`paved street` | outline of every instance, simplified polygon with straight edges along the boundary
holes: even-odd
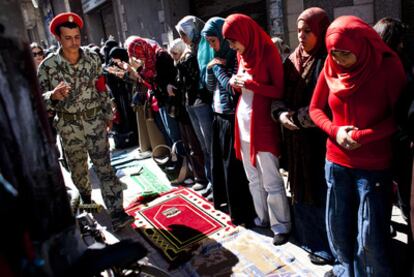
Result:
[[[168,264],[154,248],[137,232],[130,227],[122,229],[120,232],[114,233],[110,224],[109,216],[105,213],[101,213],[96,216],[97,221],[102,225],[107,227],[106,237],[109,243],[114,243],[121,239],[131,238],[139,241],[145,245],[149,251],[147,261],[164,269],[168,269]],[[395,224],[397,230],[397,234],[393,241],[393,249],[394,253],[393,257],[398,261],[401,266],[399,267],[400,273],[396,276],[410,276],[407,272],[408,265],[408,256],[406,252],[405,246],[407,242],[407,225],[401,216],[400,210],[394,206],[392,220]],[[329,271],[331,266],[327,265],[323,266],[317,266],[310,263],[307,252],[303,250],[291,242],[289,242],[284,245],[276,247],[272,245],[275,251],[281,251],[288,254],[302,264],[306,269],[311,271],[313,276],[323,276],[325,272]],[[99,182],[92,168],[90,168],[90,174],[93,189],[92,198],[97,202],[103,204],[102,196],[100,195]],[[151,159],[147,159],[142,162],[148,167],[164,182],[168,183],[168,181],[163,173],[155,164]],[[124,192],[124,207],[126,207],[137,197],[136,188],[129,186]],[[252,230],[256,234],[257,238],[261,238],[268,242],[270,246],[272,242],[272,234],[270,230],[264,230],[260,228],[253,228]],[[174,276],[186,276],[184,271],[179,268],[169,272]],[[73,186],[68,173],[62,168],[64,178],[66,185]]]

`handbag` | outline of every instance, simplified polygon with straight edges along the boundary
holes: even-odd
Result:
[[[166,175],[168,179],[171,183],[171,185],[175,186],[183,183],[188,176],[190,172],[188,167],[187,158],[177,153],[177,144],[183,142],[178,141],[173,144],[172,148],[166,145],[159,145],[153,149],[152,157],[154,161]]]

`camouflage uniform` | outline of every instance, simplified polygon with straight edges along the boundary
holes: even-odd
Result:
[[[38,74],[41,89],[47,110],[52,110],[56,112],[54,124],[62,140],[63,147],[67,156],[68,164],[72,179],[84,200],[90,198],[91,192],[91,187],[88,177],[88,171],[87,158],[89,154],[101,183],[102,195],[106,205],[111,214],[115,214],[123,210],[122,206],[123,200],[122,185],[115,175],[110,163],[109,143],[107,137],[106,122],[112,119],[112,110],[108,92],[98,92],[95,86],[95,82],[102,73],[101,62],[96,54],[85,49],[80,48],[80,59],[77,64],[73,65],[63,58],[61,48],[57,52],[48,56],[39,67]],[[71,86],[70,94],[62,101],[55,101],[51,99],[52,91],[63,80]]]

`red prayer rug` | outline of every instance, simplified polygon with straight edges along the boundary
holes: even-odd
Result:
[[[134,223],[138,229],[166,258],[170,263],[175,264],[186,260],[191,257],[191,252],[197,248],[201,242],[207,239],[218,239],[234,232],[236,228],[231,222],[229,216],[222,212],[214,209],[213,205],[200,195],[187,188],[178,188],[162,195],[151,202],[127,209],[127,213],[135,217],[136,221]]]

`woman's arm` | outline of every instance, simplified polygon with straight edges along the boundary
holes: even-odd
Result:
[[[373,126],[369,128],[358,130],[354,130],[352,133],[352,138],[361,144],[364,144],[383,139],[393,134],[396,130],[396,115],[395,110],[396,104],[401,95],[402,92],[406,85],[406,78],[404,70],[401,64],[397,58],[393,58],[393,59],[385,60],[389,62],[384,63],[385,70],[387,71],[386,75],[388,78],[388,80],[384,80],[383,82],[387,89],[387,99],[389,107],[389,115],[380,122]]]
[[[216,88],[217,84],[217,80],[215,75],[212,69],[206,69],[207,74],[205,75],[206,79],[205,81],[206,85],[208,91],[213,92]]]
[[[268,47],[264,54],[262,61],[263,64],[260,66],[265,66],[270,79],[270,84],[262,84],[255,80],[254,75],[252,79],[245,80],[244,85],[247,89],[251,90],[255,93],[268,97],[275,99],[280,99],[283,95],[284,79],[282,62],[280,56],[277,51],[272,49]]]
[[[319,77],[314,92],[309,108],[310,116],[314,123],[326,133],[334,140],[336,140],[336,137],[339,127],[334,125],[333,124],[324,111],[326,106],[328,105],[329,89],[326,82],[323,72]]]
[[[225,67],[220,65],[214,65],[212,69],[215,77],[221,87],[225,88],[226,91],[232,91],[232,89],[230,85],[230,77],[229,77]]]

